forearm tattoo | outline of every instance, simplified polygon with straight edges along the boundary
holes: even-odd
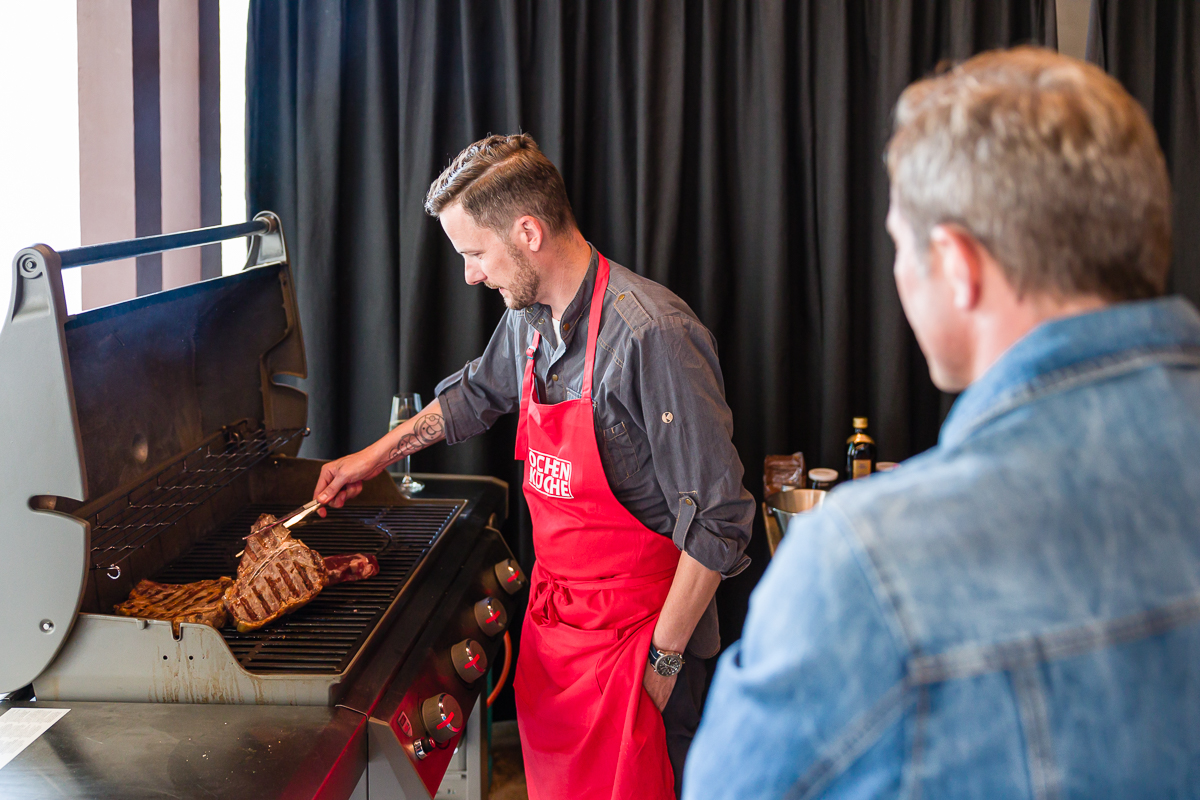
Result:
[[[408,433],[402,436],[388,454],[389,464],[423,449],[428,446],[445,439],[445,432],[444,419],[440,414],[432,413],[415,417],[413,429]]]

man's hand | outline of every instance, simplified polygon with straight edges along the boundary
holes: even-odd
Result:
[[[678,676],[664,677],[658,674],[652,665],[647,662],[643,682],[644,687],[661,713],[664,709],[674,689]]]
[[[705,567],[684,551],[680,557],[675,577],[655,627],[652,641],[657,649],[683,653],[697,624],[721,580],[720,574]],[[662,712],[676,684],[677,676],[666,678],[659,675],[648,662],[642,685]]]
[[[364,450],[327,463],[322,468],[313,497],[328,506],[338,508],[361,493],[363,482],[377,476],[386,467],[386,461],[381,463],[372,446]],[[323,507],[319,512],[324,517],[325,512]]]
[[[432,403],[410,420],[405,422],[366,449],[323,465],[313,498],[330,507],[338,508],[361,493],[363,481],[372,479],[393,463],[445,438],[445,422],[440,411],[440,401],[435,399]],[[325,517],[325,508],[320,508],[319,514]]]

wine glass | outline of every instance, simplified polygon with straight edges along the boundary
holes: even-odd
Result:
[[[420,395],[416,393],[407,393],[393,396],[389,426],[389,432],[393,430],[403,422],[416,416],[423,408]],[[409,495],[417,493],[424,489],[424,485],[413,479],[410,473],[410,455],[403,458],[404,465],[400,488]]]

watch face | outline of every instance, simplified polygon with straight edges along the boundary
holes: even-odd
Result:
[[[655,669],[662,677],[670,677],[676,675],[681,669],[683,665],[683,661],[680,655],[672,653],[662,653],[655,665]]]

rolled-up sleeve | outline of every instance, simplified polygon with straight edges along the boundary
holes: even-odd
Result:
[[[744,570],[750,561],[744,554],[751,534],[754,511],[753,498],[742,484],[744,469],[732,441],[732,415],[724,396],[723,382],[713,337],[700,323],[681,315],[663,317],[634,331],[630,347],[643,425],[649,441],[655,473],[668,505],[677,516],[673,536],[674,543],[706,567],[729,577]]]
[[[522,327],[511,311],[506,311],[504,317],[494,332],[483,354],[440,382],[435,389],[446,425],[446,440],[448,444],[455,444],[487,431],[501,416],[519,410],[521,382],[516,355],[520,331]]]

